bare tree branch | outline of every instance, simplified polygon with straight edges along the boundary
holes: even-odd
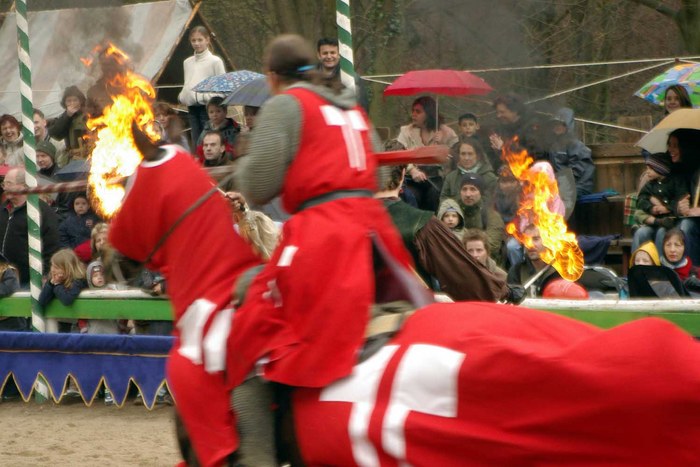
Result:
[[[674,20],[676,20],[679,14],[679,11],[672,8],[667,5],[661,0],[628,0],[630,1],[650,8]]]

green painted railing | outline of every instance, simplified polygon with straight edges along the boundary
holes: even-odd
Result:
[[[521,305],[529,308],[553,312],[595,325],[607,329],[623,323],[646,317],[658,317],[672,322],[693,335],[700,337],[700,300],[691,299],[675,300],[568,300],[527,299]],[[146,320],[172,320],[171,304],[166,298],[150,296],[140,290],[96,291],[87,290],[82,293],[72,306],[66,307],[55,299],[45,311],[45,316],[49,319],[123,319]],[[0,316],[14,316],[29,317],[31,313],[30,297],[28,292],[19,292],[10,297],[0,299]]]
[[[552,312],[592,324],[607,329],[631,321],[647,317],[655,317],[667,320],[677,325],[696,337],[700,337],[700,300],[692,299],[636,300],[566,300],[526,299],[521,305],[529,308]]]
[[[92,319],[123,319],[146,320],[172,320],[172,314],[170,302],[164,298],[151,296],[139,290],[119,290],[115,291],[84,291],[76,301],[70,306],[64,306],[57,300],[53,300],[44,312],[47,319],[75,319],[79,318]],[[11,296],[0,299],[0,316],[12,316],[29,317],[31,313],[31,300],[28,292],[19,292]]]

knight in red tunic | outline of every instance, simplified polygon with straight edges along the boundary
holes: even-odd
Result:
[[[203,465],[218,465],[238,447],[234,418],[230,408],[230,391],[225,384],[224,371],[227,366],[225,348],[231,324],[231,296],[234,284],[242,272],[261,263],[244,240],[234,231],[227,202],[216,192],[183,218],[184,213],[213,188],[213,181],[198,165],[190,155],[177,146],[163,146],[159,159],[142,162],[128,183],[126,197],[120,210],[112,221],[109,234],[111,244],[124,255],[163,273],[168,282],[168,293],[174,309],[176,342],[169,356],[167,371],[169,384],[177,403],[177,410],[189,435],[195,450]]]
[[[334,92],[326,87],[310,84],[307,80],[313,73],[313,52],[294,36],[282,36],[269,45],[267,63],[272,88],[278,95],[266,102],[257,118],[248,156],[241,159],[236,181],[248,199],[260,204],[281,193],[284,208],[293,215],[284,225],[280,244],[264,269],[251,285],[241,308],[236,311],[229,351],[231,362],[230,381],[233,386],[240,384],[259,359],[266,359],[260,370],[266,379],[292,386],[321,387],[349,374],[357,360],[358,349],[362,346],[371,306],[376,297],[373,249],[373,237],[384,246],[390,257],[408,272],[411,261],[398,233],[381,203],[372,197],[377,188],[377,165],[370,140],[371,126],[363,110],[356,105],[352,91]]]

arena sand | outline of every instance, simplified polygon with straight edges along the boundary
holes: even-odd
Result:
[[[105,406],[102,400],[98,400],[90,407],[86,407],[81,401],[58,405],[51,403],[38,404],[33,402],[27,403],[20,401],[0,402],[0,432],[4,434],[0,448],[0,466],[26,467],[33,466],[98,466],[102,467],[123,466],[174,466],[180,459],[177,447],[173,417],[173,408],[169,406],[158,406],[150,412],[142,406],[135,406],[130,399],[121,410],[114,406]]]

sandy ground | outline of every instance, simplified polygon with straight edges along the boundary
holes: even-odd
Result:
[[[122,409],[112,406],[105,406],[100,399],[87,408],[81,401],[57,405],[51,402],[40,404],[34,402],[26,403],[20,401],[0,402],[0,430],[3,440],[0,444],[0,466],[133,466],[174,466],[180,459],[176,443],[172,406],[158,406],[150,412],[142,406],[135,406],[129,400]]]

